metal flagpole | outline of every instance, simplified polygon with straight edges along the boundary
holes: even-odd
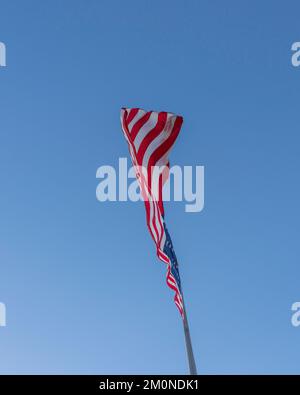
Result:
[[[189,328],[186,311],[186,310],[184,302],[183,295],[182,293],[183,305],[183,313],[184,311],[183,323],[185,339],[187,353],[189,365],[190,373],[192,375],[197,375],[197,370],[193,352],[191,338]]]

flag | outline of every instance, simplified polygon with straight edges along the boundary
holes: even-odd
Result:
[[[166,277],[167,285],[175,292],[174,301],[182,317],[184,317],[184,312],[182,292],[177,260],[169,233],[166,227],[164,216],[164,211],[162,194],[163,186],[167,180],[169,175],[169,161],[168,157],[182,126],[183,118],[172,113],[162,112],[147,111],[137,108],[121,108],[121,119],[122,129],[127,140],[132,161],[145,205],[147,225],[150,233],[155,243],[158,258],[167,265],[167,272]]]

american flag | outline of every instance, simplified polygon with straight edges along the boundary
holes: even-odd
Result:
[[[162,193],[164,183],[167,181],[169,174],[169,163],[168,156],[180,131],[183,122],[183,118],[172,113],[148,111],[138,108],[121,108],[121,122],[123,131],[128,144],[131,157],[145,205],[147,224],[148,228],[156,246],[158,258],[167,264],[167,271],[166,280],[169,287],[175,292],[174,299],[175,303],[179,310],[182,317],[184,317],[184,312],[182,292],[177,260],[169,233],[164,220],[164,211]]]

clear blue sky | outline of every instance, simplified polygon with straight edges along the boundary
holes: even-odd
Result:
[[[96,200],[96,169],[102,165],[117,165],[119,157],[129,156],[120,126],[119,111],[122,106],[171,111],[183,115],[185,120],[181,134],[171,155],[171,165],[205,165],[205,209],[199,214],[184,213],[184,203],[167,203],[166,219],[179,260],[194,347],[199,373],[299,373],[300,329],[291,325],[291,304],[300,300],[299,237],[299,105],[300,69],[291,65],[291,44],[300,40],[299,25],[300,6],[298,1],[157,1],[75,0],[28,1],[2,0],[0,4],[0,40],[7,45],[7,68],[0,68],[0,169],[1,183],[0,206],[0,300],[7,306],[7,328],[0,328],[0,373],[186,373],[187,366],[181,320],[165,282],[165,265],[157,260],[154,246],[145,224],[143,203],[101,203]]]

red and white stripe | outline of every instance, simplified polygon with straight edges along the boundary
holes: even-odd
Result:
[[[171,150],[180,131],[183,120],[183,118],[172,113],[162,112],[147,111],[137,108],[121,108],[121,119],[122,129],[127,140],[132,161],[135,168],[145,205],[146,211],[147,226],[156,245],[158,258],[167,264],[167,284],[175,293],[174,300],[183,318],[183,303],[182,296],[176,281],[170,270],[170,259],[163,251],[166,238],[164,227],[164,211],[162,197],[162,189],[164,184],[168,178],[168,172],[169,166],[168,155]],[[159,182],[155,183],[152,182],[153,166],[163,166],[162,170],[159,174]],[[154,184],[158,190],[153,190]]]

